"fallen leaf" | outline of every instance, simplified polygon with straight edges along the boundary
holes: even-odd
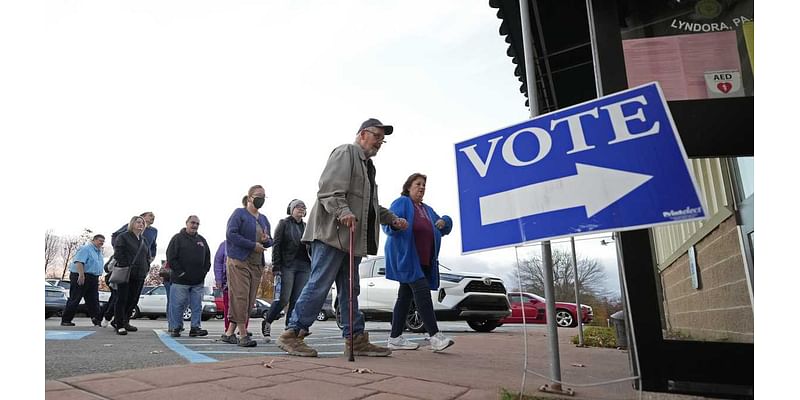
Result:
[[[154,350],[149,353],[151,354],[160,354],[164,352],[162,351],[158,350]]]
[[[274,360],[270,360],[268,363],[263,361],[262,366],[268,368],[273,368],[272,363],[273,365]]]
[[[366,373],[374,374],[375,372],[367,368],[357,368],[353,370],[352,369],[352,373],[357,373],[361,374]]]
[[[572,363],[571,365],[575,367],[585,367],[585,365],[584,364],[576,363]]]

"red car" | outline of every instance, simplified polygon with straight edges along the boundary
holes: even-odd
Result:
[[[512,314],[500,320],[500,323],[506,324],[511,323],[522,323],[522,313],[525,312],[525,322],[543,324],[547,322],[546,317],[546,303],[544,298],[536,294],[523,292],[508,292],[508,296],[511,306]],[[577,326],[577,310],[576,303],[556,302],[556,322],[559,327],[570,327]],[[593,320],[593,312],[591,307],[586,305],[582,305],[582,323],[587,324]]]

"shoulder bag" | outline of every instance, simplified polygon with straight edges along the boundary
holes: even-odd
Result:
[[[109,279],[109,284],[121,284],[128,283],[130,275],[130,270],[131,266],[118,266],[116,260],[114,260],[111,270],[111,275]],[[131,260],[131,263],[135,262],[143,247],[145,240],[142,238],[138,249],[134,256]]]

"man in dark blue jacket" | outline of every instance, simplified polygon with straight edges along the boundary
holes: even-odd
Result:
[[[186,221],[186,227],[172,237],[167,249],[167,261],[171,270],[171,286],[169,305],[171,309],[169,313],[169,330],[171,336],[178,337],[182,328],[182,316],[187,304],[191,310],[191,325],[189,336],[206,336],[208,331],[201,329],[202,301],[204,293],[204,282],[211,265],[210,250],[206,241],[198,232],[200,222],[197,216],[191,214]]]

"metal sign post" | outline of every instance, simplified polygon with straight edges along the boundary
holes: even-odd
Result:
[[[579,278],[575,245],[575,240],[573,236],[570,239],[571,244],[572,258],[574,277],[574,287],[577,309],[577,320],[578,334],[579,340],[578,347],[585,347],[584,340],[582,318],[583,320],[583,312],[581,304],[579,294],[580,294],[578,278]]]
[[[558,334],[555,319],[555,304],[551,247],[549,241],[543,241],[542,246],[542,253],[546,306],[548,335],[550,343],[551,369],[552,384],[542,386],[539,390],[562,393],[560,359],[558,345]],[[538,95],[532,44],[531,35],[523,34],[523,41],[527,84],[531,118],[535,118],[538,114]],[[527,33],[531,32],[530,27],[528,0],[519,0],[521,15],[521,24],[522,32]]]

